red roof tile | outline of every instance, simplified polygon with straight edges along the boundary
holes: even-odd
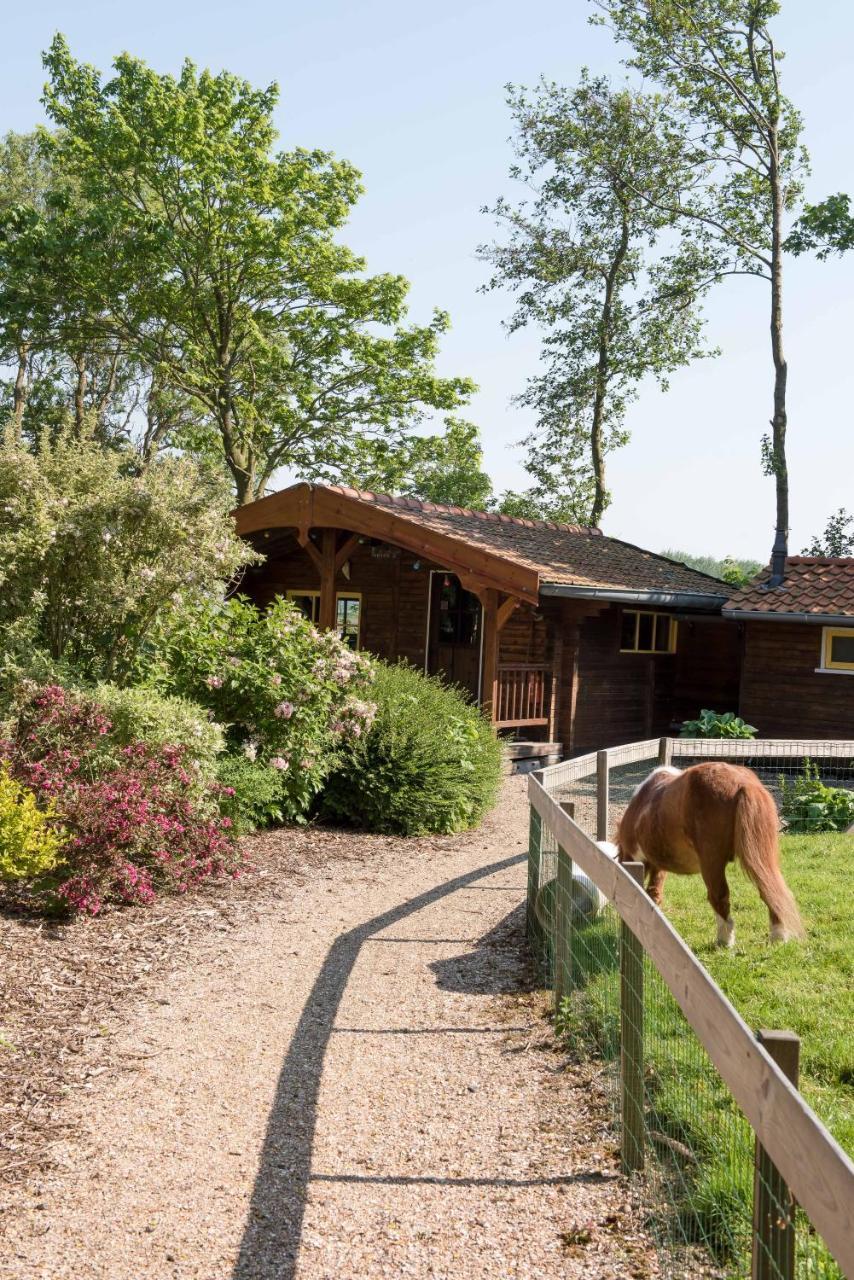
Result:
[[[750,583],[733,594],[724,607],[725,614],[763,614],[772,617],[801,616],[814,617],[818,620],[828,618],[854,618],[854,557],[818,557],[796,556],[787,558],[784,579],[780,586],[769,588],[766,584],[771,571],[766,568]]]

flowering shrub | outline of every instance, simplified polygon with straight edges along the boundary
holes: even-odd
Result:
[[[276,780],[276,798],[261,806],[278,819],[303,820],[345,745],[367,733],[376,710],[370,692],[373,670],[371,662],[350,650],[333,632],[319,632],[291,602],[280,598],[265,612],[238,596],[220,604],[203,604],[176,614],[171,626],[164,627],[159,639],[160,666],[155,676],[162,688],[207,707],[215,719],[225,727],[230,752],[269,769]],[[235,771],[232,785],[257,790],[257,771]]]
[[[93,689],[92,697],[103,709],[111,723],[110,742],[123,747],[141,742],[154,746],[178,746],[184,748],[188,758],[211,780],[215,775],[217,758],[224,749],[224,736],[220,726],[211,720],[204,709],[186,699],[161,695],[149,688],[125,688],[108,684],[100,684]]]
[[[405,665],[391,666],[377,662],[370,717],[357,716],[341,733],[349,743],[321,798],[324,813],[370,829],[409,835],[456,831],[475,825],[494,801],[500,779],[501,750],[492,727],[476,706],[470,705],[458,691]],[[368,733],[362,731],[366,722],[372,725]]]
[[[282,823],[285,819],[281,773],[286,766],[283,758],[273,757],[267,763],[249,759],[242,754],[222,756],[218,766],[218,777],[222,789],[221,811],[233,821],[235,833],[241,835],[272,825]]]
[[[6,764],[0,761],[0,880],[30,879],[40,876],[55,865],[65,834],[56,822],[55,809],[51,804],[39,809],[34,794],[10,777]]]
[[[72,909],[96,914],[105,901],[149,904],[158,892],[184,892],[210,875],[236,874],[240,860],[233,838],[230,819],[219,817],[219,789],[205,783],[185,747],[136,743],[122,747],[110,746],[111,724],[99,703],[53,685],[35,692],[20,712],[10,740],[0,743],[11,777],[31,790],[39,803],[58,815],[65,830],[55,869],[53,892]]]

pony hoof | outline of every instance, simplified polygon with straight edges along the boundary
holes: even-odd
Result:
[[[794,935],[790,934],[783,925],[775,925],[771,927],[769,937],[771,944],[783,943],[792,939]]]
[[[733,921],[731,919],[725,921],[719,918],[717,926],[716,946],[727,949],[735,947],[735,930]]]

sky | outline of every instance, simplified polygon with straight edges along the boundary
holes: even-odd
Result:
[[[58,29],[66,35],[75,56],[107,71],[114,55],[126,49],[164,72],[176,72],[185,57],[216,70],[224,67],[259,85],[277,81],[282,94],[276,118],[283,146],[321,147],[349,160],[363,172],[366,190],[343,237],[377,271],[400,272],[411,281],[410,319],[424,323],[436,306],[450,312],[453,328],[443,343],[439,372],[471,376],[481,388],[464,414],[481,428],[486,464],[497,490],[525,485],[519,441],[533,425],[529,412],[511,403],[539,366],[535,334],[507,335],[501,325],[513,306],[508,294],[479,292],[488,271],[475,252],[494,232],[481,207],[514,190],[507,173],[511,152],[504,84],[533,84],[540,75],[572,85],[583,66],[621,78],[620,54],[608,32],[588,26],[589,0],[435,0],[422,7],[391,0],[277,0],[147,0],[144,4],[83,0],[62,4],[35,0],[6,9],[0,60],[0,128],[26,131],[43,117],[41,52]],[[613,503],[602,523],[606,532],[647,547],[767,559],[774,528],[773,482],[761,474],[758,444],[770,418],[772,393],[767,286],[753,279],[722,283],[707,302],[708,338],[723,354],[679,371],[666,394],[646,383],[627,420],[632,442],[609,461]],[[824,264],[805,258],[790,261],[786,276],[785,343],[789,366],[789,452],[792,516],[791,551],[798,552],[840,505],[854,508],[854,253]],[[849,107],[854,68],[854,2],[842,0],[785,0],[775,28],[778,46],[787,51],[783,87],[802,112],[813,165],[806,198],[816,200],[839,190],[854,193],[854,158]]]

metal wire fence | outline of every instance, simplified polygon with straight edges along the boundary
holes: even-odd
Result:
[[[798,1205],[778,1168],[739,1103],[753,1098],[750,1072],[772,1071],[771,1093],[786,1088],[783,1077],[797,1081],[798,1039],[787,1033],[760,1033],[761,1048],[718,988],[642,892],[591,840],[609,838],[636,787],[659,761],[683,766],[709,757],[749,765],[769,785],[790,822],[821,822],[819,788],[830,786],[854,794],[854,743],[742,743],[654,740],[571,760],[543,771],[533,779],[528,890],[528,932],[545,985],[554,993],[556,1030],[573,1052],[601,1059],[620,1132],[624,1171],[645,1183],[650,1228],[660,1247],[664,1273],[671,1276],[751,1277],[755,1280],[838,1280],[854,1257],[850,1220],[845,1233],[826,1212],[828,1193],[824,1171]],[[854,1168],[799,1097],[780,1097],[779,1106],[797,1105],[805,1149],[818,1170],[831,1165],[839,1213],[849,1216],[854,1206]],[[734,1049],[725,1075],[716,1033],[726,1036],[727,1019],[734,1019],[741,1049]],[[813,1223],[817,1207],[823,1222],[832,1224],[836,1257]],[[658,932],[670,948],[667,963],[650,953]],[[651,917],[654,926],[644,946],[639,920]],[[636,883],[641,864],[628,864]]]

